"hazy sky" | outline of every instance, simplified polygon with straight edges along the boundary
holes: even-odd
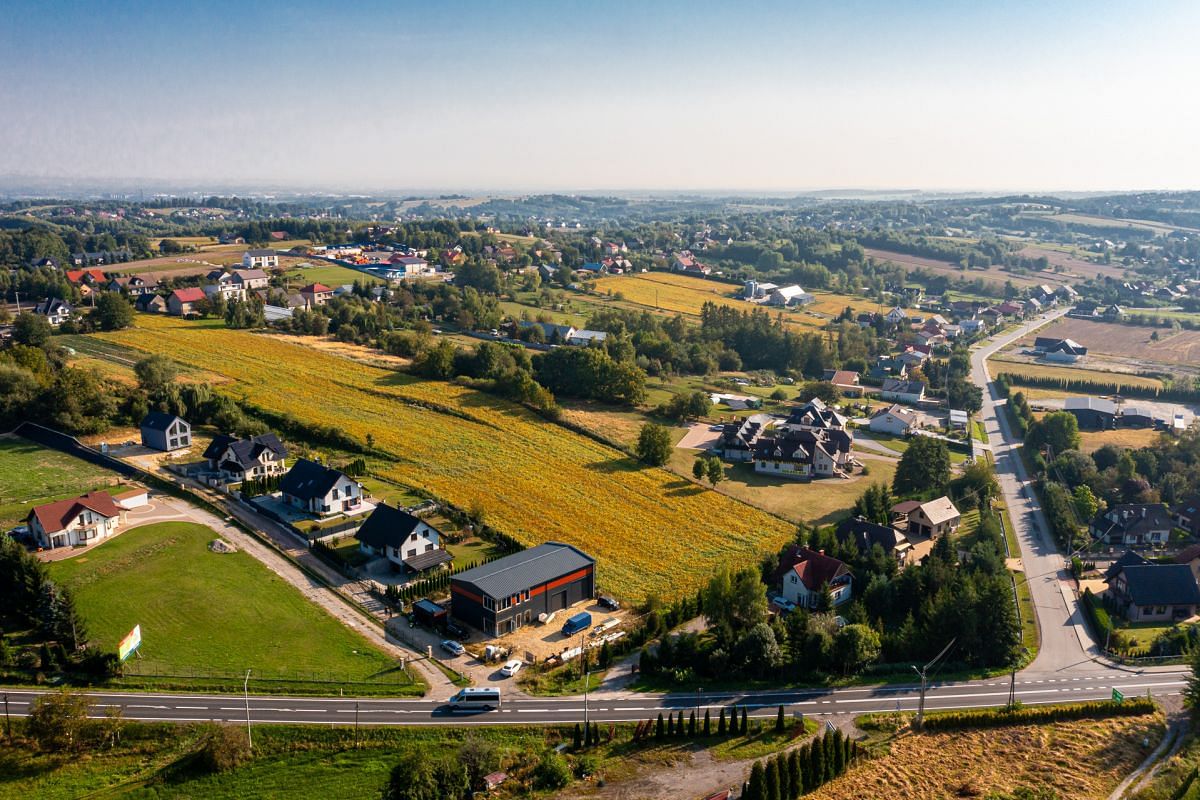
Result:
[[[276,2],[0,0],[0,174],[253,183],[379,189],[688,189],[797,190],[819,188],[1042,189],[1200,188],[1200,2],[981,1],[671,2],[361,2]]]

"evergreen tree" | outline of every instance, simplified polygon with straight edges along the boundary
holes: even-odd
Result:
[[[577,751],[580,750],[583,744],[581,728],[580,724],[577,722],[574,727],[573,736],[573,749]]]
[[[747,735],[749,731],[748,722],[748,713],[746,707],[742,707],[740,732],[743,736]]]
[[[718,736],[724,736],[726,733],[726,720],[724,707],[721,707],[719,714],[717,732]]]
[[[687,733],[685,726],[685,718],[682,709],[679,713],[676,729],[677,736],[682,739]]]
[[[854,758],[854,749],[855,743],[850,737],[844,736],[842,740],[843,748],[843,762],[844,766],[843,770],[848,769]]]
[[[834,733],[830,732],[826,732],[821,741],[824,780],[827,781],[837,776],[836,766],[834,754]]]
[[[778,767],[778,762],[774,759],[768,759],[764,768],[764,800],[781,800],[780,793],[780,781]]]
[[[775,731],[778,733],[783,733],[785,729],[784,705],[780,705],[778,709],[775,727]]]
[[[675,717],[673,712],[668,714],[667,723],[667,734],[669,738],[674,738],[675,734]]]
[[[710,711],[706,707],[703,722],[703,736],[708,738],[711,734],[711,726]]]
[[[808,751],[809,756],[808,782],[806,785],[806,791],[811,791],[822,785],[826,779],[823,752],[820,739],[815,739],[811,744]]]
[[[844,772],[845,764],[845,749],[843,743],[843,737],[839,729],[831,732],[832,744],[833,774],[840,775]]]
[[[802,776],[800,762],[800,753],[799,749],[794,749],[787,755],[788,787],[788,796],[789,800],[797,800],[803,790]]]
[[[688,725],[688,738],[695,738],[696,734],[696,716],[695,711],[692,711],[689,716]]]
[[[593,741],[593,745],[597,746],[601,743],[600,730],[597,722],[592,724],[593,733],[592,737]]]
[[[655,733],[655,738],[660,741],[664,736],[664,719],[662,713],[660,712],[657,718]]]
[[[784,754],[777,754],[774,758],[775,765],[774,769],[777,771],[779,788],[778,795],[780,800],[789,800],[790,796],[790,776],[788,767],[787,756]]]
[[[766,800],[765,789],[765,771],[761,761],[756,761],[752,767],[746,791],[743,793],[742,800]]]

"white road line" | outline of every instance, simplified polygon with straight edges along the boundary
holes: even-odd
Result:
[[[209,706],[175,706],[174,708],[178,710],[209,710]]]

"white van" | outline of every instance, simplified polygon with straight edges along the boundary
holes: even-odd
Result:
[[[481,710],[498,709],[501,705],[501,693],[499,688],[489,687],[468,687],[461,690],[449,699],[450,710]]]

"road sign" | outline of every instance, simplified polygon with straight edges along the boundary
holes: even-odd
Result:
[[[123,663],[126,660],[140,647],[141,640],[140,624],[135,626],[129,634],[120,641],[118,648],[118,655],[119,661]]]
[[[1112,691],[1112,702],[1119,704],[1123,703],[1124,697],[1123,693],[1118,690],[1114,688]]]

